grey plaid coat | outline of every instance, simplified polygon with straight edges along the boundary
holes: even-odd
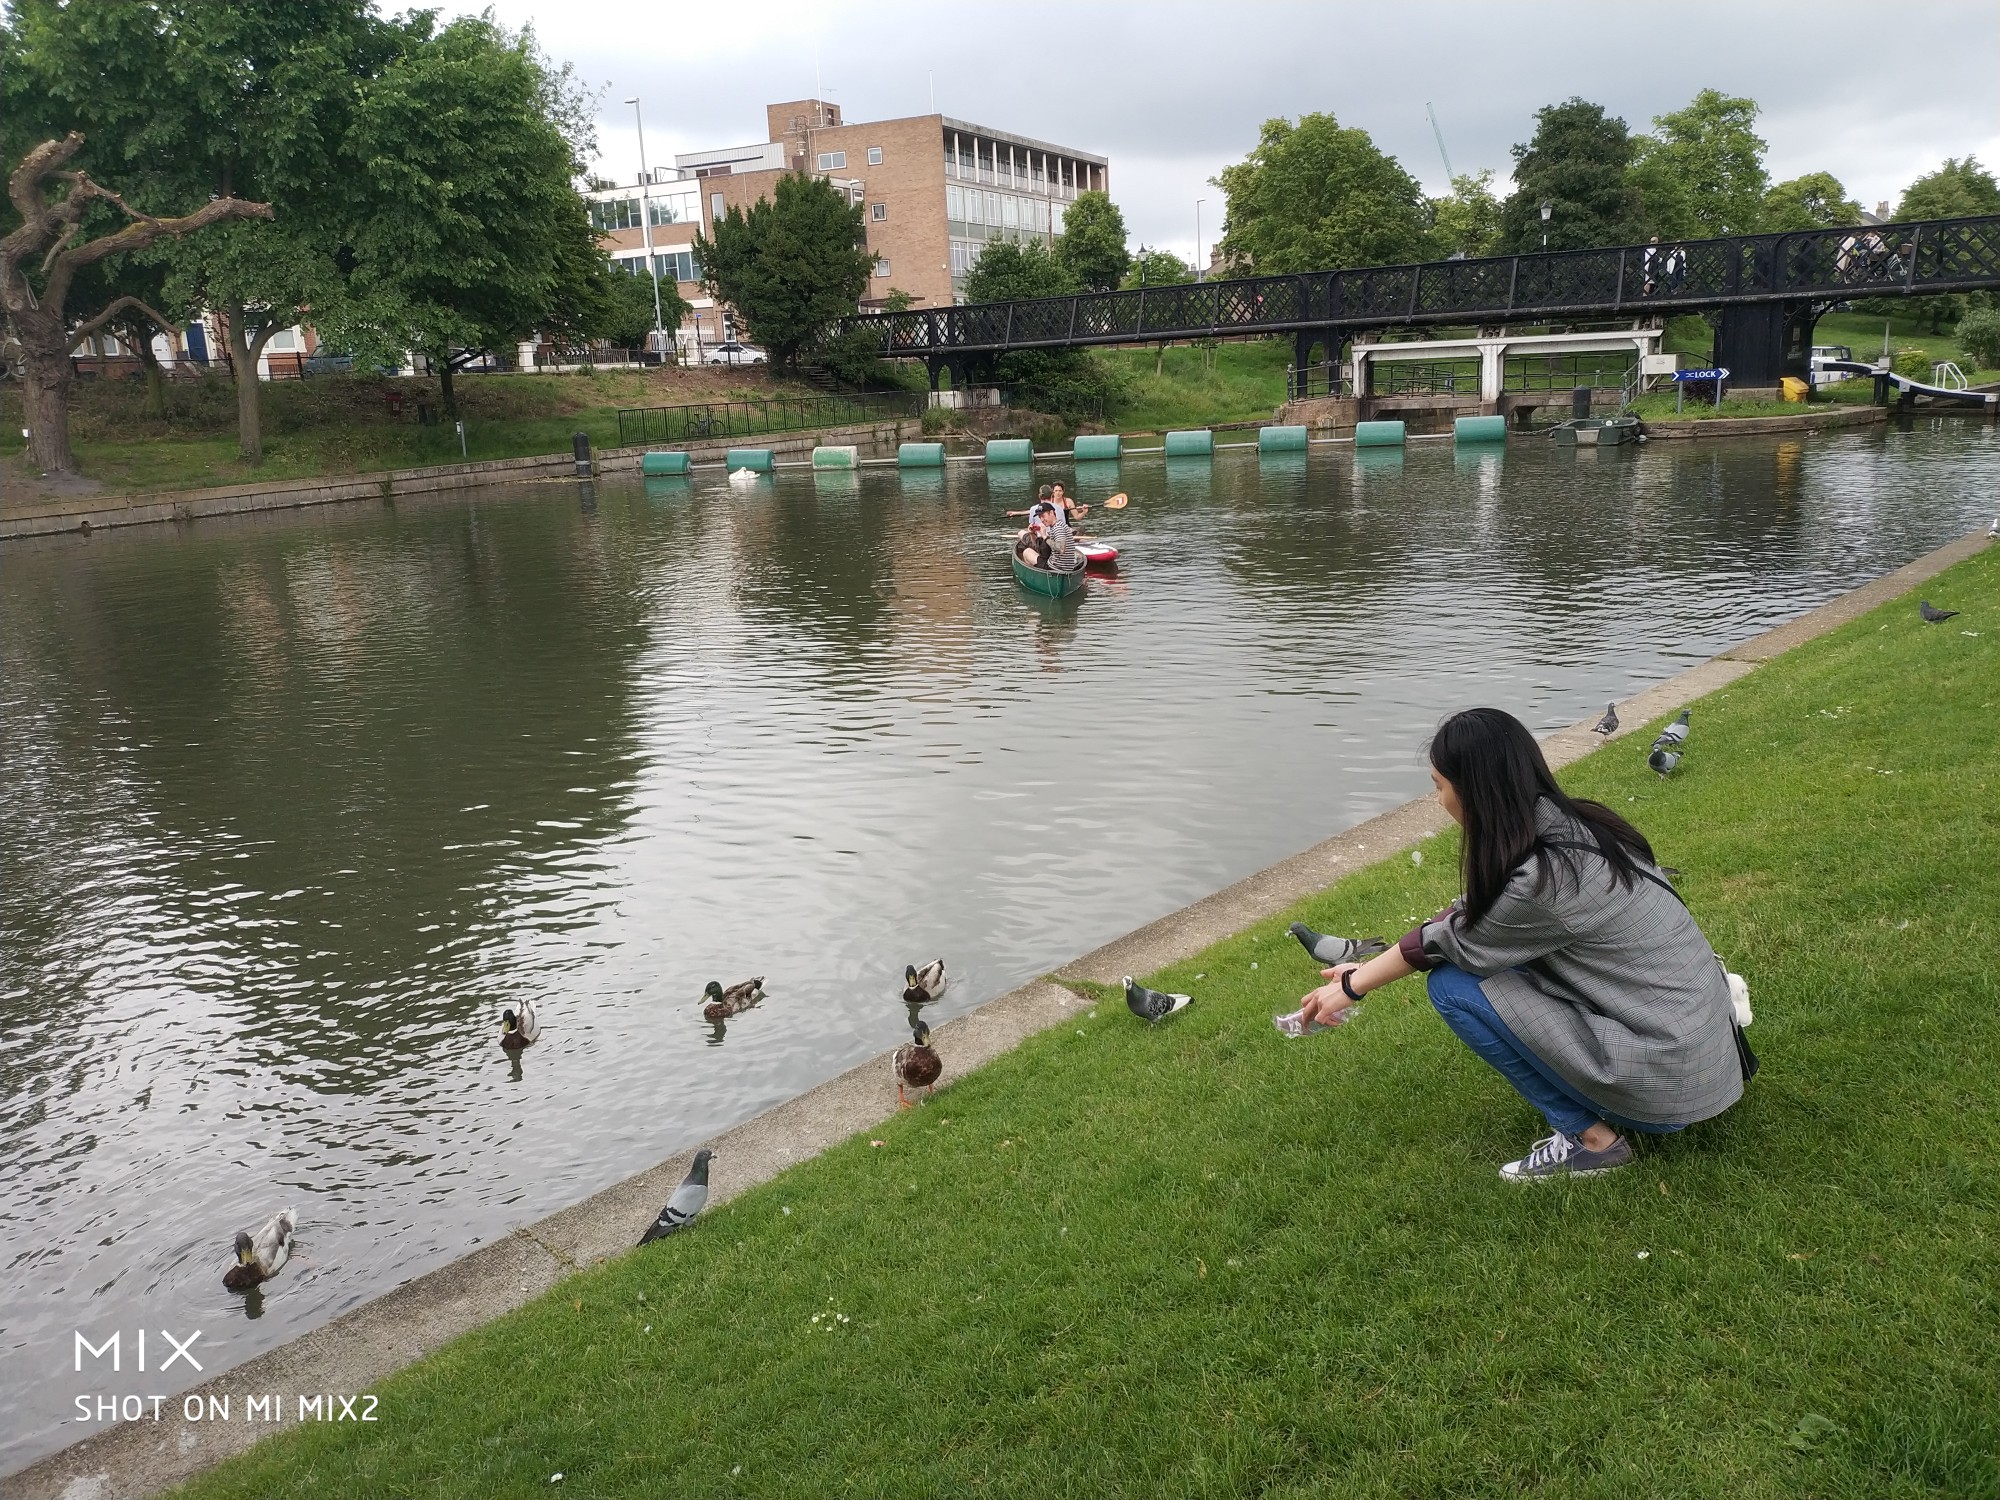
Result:
[[[1574,860],[1581,879],[1571,879],[1558,864],[1552,885],[1536,895],[1537,857],[1517,869],[1489,912],[1469,927],[1455,908],[1418,929],[1426,968],[1449,962],[1481,978],[1483,994],[1516,1037],[1584,1097],[1627,1119],[1652,1124],[1685,1125],[1720,1114],[1742,1095],[1741,1068],[1735,1048],[1732,1007],[1722,966],[1687,909],[1671,891],[1643,878],[1620,890],[1586,828],[1544,798],[1536,810],[1541,836],[1588,848],[1564,851]]]

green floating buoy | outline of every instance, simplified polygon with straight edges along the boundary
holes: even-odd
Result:
[[[811,458],[812,466],[815,470],[851,470],[859,467],[859,451],[857,445],[825,445],[814,447]]]
[[[1258,447],[1260,453],[1304,452],[1308,445],[1308,428],[1304,425],[1267,425],[1258,431]]]
[[[1212,456],[1214,449],[1214,436],[1210,429],[1174,430],[1164,434],[1164,457]]]
[[[1406,424],[1400,420],[1359,421],[1356,426],[1354,441],[1357,448],[1374,447],[1402,447],[1406,438]]]
[[[725,458],[725,468],[731,472],[741,469],[747,469],[760,473],[771,473],[775,467],[774,450],[767,448],[728,449]]]
[[[898,447],[897,462],[898,468],[943,468],[946,462],[945,447],[942,442],[903,442]]]
[[[1117,461],[1121,456],[1122,448],[1120,435],[1114,434],[1079,434],[1073,441],[1073,460],[1078,461],[1108,460]]]
[[[1031,464],[1033,460],[1032,442],[1028,439],[992,439],[985,444],[985,461],[988,466],[1016,464]]]
[[[1506,422],[1504,417],[1499,415],[1459,416],[1454,423],[1454,438],[1456,443],[1486,443],[1506,441]]]
[[[692,457],[688,452],[673,451],[669,452],[647,452],[642,457],[641,469],[644,476],[688,476],[692,469]]]

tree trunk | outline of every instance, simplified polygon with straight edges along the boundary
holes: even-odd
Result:
[[[1162,341],[1156,347],[1156,359],[1155,374],[1156,378],[1162,375],[1164,356],[1167,346],[1166,342]]]
[[[165,377],[158,358],[152,346],[153,328],[150,322],[135,325],[121,332],[121,338],[131,345],[142,363],[147,390],[144,410],[146,415],[156,418],[165,417]]]
[[[227,304],[225,311],[228,339],[237,398],[240,456],[254,464],[262,461],[260,387],[257,372],[257,348],[253,347],[247,333],[247,320],[243,304],[239,301]]]
[[[443,421],[455,422],[459,415],[455,392],[453,364],[450,357],[446,356],[437,362],[440,385],[440,402]]]
[[[32,470],[42,473],[76,473],[76,464],[70,447],[67,402],[75,371],[58,329],[53,350],[45,346],[46,340],[33,337],[29,326],[16,326],[23,354],[23,410],[28,432],[28,461]]]

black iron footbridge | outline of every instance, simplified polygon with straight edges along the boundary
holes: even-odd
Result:
[[[1329,361],[1356,332],[1382,328],[1605,320],[1718,311],[1717,357],[1742,385],[1774,384],[1781,375],[1807,373],[1814,320],[1830,306],[1855,298],[1911,296],[2000,288],[2000,215],[1579,250],[1216,280],[1072,296],[860,315],[844,321],[840,329],[873,331],[883,357],[925,359],[934,385],[943,369],[960,379],[998,354],[1018,350],[1293,334],[1303,368],[1317,345]]]

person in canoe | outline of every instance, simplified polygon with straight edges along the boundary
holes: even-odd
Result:
[[[1045,487],[1045,498],[1049,499],[1070,525],[1077,536],[1082,537],[1077,524],[1088,512],[1089,506],[1079,504],[1067,495],[1062,482],[1056,482],[1051,486]]]
[[[1050,502],[1038,501],[1031,510],[1028,527],[1017,544],[1019,554],[1030,566],[1053,572],[1066,573],[1079,571],[1085,564],[1063,513]]]

